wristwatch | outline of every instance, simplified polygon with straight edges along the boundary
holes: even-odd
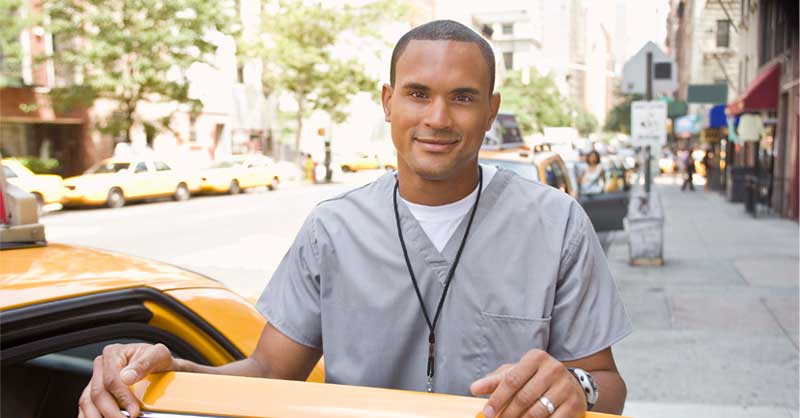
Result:
[[[587,410],[591,411],[598,400],[599,392],[597,386],[592,377],[587,371],[579,368],[568,368],[568,369],[578,381],[582,388],[586,396],[587,406]]]

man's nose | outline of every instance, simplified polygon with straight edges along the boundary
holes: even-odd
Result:
[[[452,124],[452,120],[450,116],[449,109],[446,99],[442,98],[435,98],[431,102],[426,111],[425,117],[423,122],[428,127],[432,129],[446,129],[450,128]]]

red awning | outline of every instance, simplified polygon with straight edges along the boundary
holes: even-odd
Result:
[[[749,85],[745,92],[727,106],[725,111],[729,115],[737,115],[750,110],[776,109],[778,104],[780,73],[780,63],[775,63],[760,72],[756,78]]]

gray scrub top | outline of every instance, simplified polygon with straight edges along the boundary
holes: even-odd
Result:
[[[574,199],[559,190],[526,179],[501,168],[481,195],[479,206],[460,262],[456,270],[436,330],[436,369],[433,388],[435,392],[468,395],[470,384],[505,363],[516,363],[529,349],[542,348],[561,361],[583,358],[611,346],[631,332],[631,325],[606,262],[606,258],[585,212]],[[324,350],[326,382],[333,383],[425,391],[428,329],[407,270],[397,232],[392,199],[396,178],[389,172],[374,182],[319,204],[309,216],[257,303],[257,308],[274,327],[299,344]],[[467,215],[440,254],[405,205],[398,201],[403,232],[414,271],[430,315],[435,312],[448,272],[466,228]]]

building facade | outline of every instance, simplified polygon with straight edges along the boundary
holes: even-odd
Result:
[[[789,0],[741,0],[738,25],[739,34],[739,86],[740,94],[726,108],[728,115],[740,118],[744,115],[757,115],[763,124],[760,137],[739,147],[741,152],[734,162],[746,167],[751,167],[758,179],[758,184],[764,186],[760,196],[772,211],[785,217],[798,219],[798,151],[800,139],[800,93],[800,54],[798,50],[798,2]]]
[[[720,134],[701,138],[700,146],[708,147],[722,156],[721,163],[723,186],[728,198],[734,201],[748,201],[748,210],[754,211],[753,201],[769,208],[774,214],[798,219],[798,128],[800,117],[798,89],[800,69],[798,63],[798,2],[791,0],[672,0],[668,26],[667,47],[678,68],[679,87],[675,99],[689,101],[689,113],[704,117],[706,124],[713,116],[715,103],[723,104],[728,126],[718,129]],[[697,87],[725,87],[725,100],[703,100],[703,94],[715,89],[702,90]]]
[[[65,40],[57,39],[42,26],[22,30],[19,39],[22,57],[19,75],[12,78],[14,82],[0,90],[0,144],[3,157],[31,157],[58,160],[60,167],[58,174],[66,176],[78,174],[100,160],[111,156],[118,150],[157,152],[167,159],[180,160],[192,155],[209,159],[225,156],[235,152],[259,151],[270,152],[271,130],[275,122],[274,106],[263,95],[261,84],[262,62],[256,59],[241,62],[237,60],[234,40],[228,36],[219,36],[212,41],[218,47],[211,65],[198,63],[186,71],[191,97],[202,101],[202,109],[199,113],[191,112],[189,106],[176,103],[151,103],[143,101],[136,107],[128,140],[101,133],[96,127],[115,115],[116,103],[106,100],[95,100],[90,107],[73,106],[64,110],[51,94],[52,89],[82,84],[83,75],[79,69],[53,59],[41,60],[62,48],[80,47],[81,39]],[[239,3],[243,27],[253,32],[258,30],[259,0],[244,0]],[[23,12],[42,13],[39,1],[29,0]],[[148,125],[158,126],[155,132]]]

